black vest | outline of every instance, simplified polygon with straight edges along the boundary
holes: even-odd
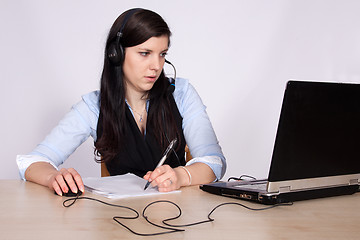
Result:
[[[124,141],[124,146],[121,146],[121,150],[114,159],[113,159],[105,164],[111,176],[124,174],[128,173],[132,173],[142,178],[148,171],[153,171],[161,158],[165,150],[159,144],[154,134],[157,130],[151,128],[148,120],[146,128],[146,134],[144,138],[138,127],[133,116],[127,106],[126,108],[126,134]],[[182,128],[182,119],[172,94],[169,94],[168,98],[169,98],[170,105],[180,136],[180,147],[175,146],[178,159],[173,152],[168,157],[164,164],[168,164],[173,168],[185,165],[185,146],[186,144]],[[102,136],[102,115],[100,110],[100,113],[97,128],[97,140]],[[149,109],[149,113],[151,110],[151,102],[150,100]]]

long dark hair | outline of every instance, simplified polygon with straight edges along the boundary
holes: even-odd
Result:
[[[101,80],[100,93],[100,113],[99,122],[102,127],[102,134],[98,138],[95,144],[95,155],[102,158],[97,158],[97,162],[107,162],[112,160],[124,145],[123,138],[126,134],[126,122],[125,109],[126,111],[124,80],[121,63],[118,67],[109,60],[108,53],[108,49],[117,39],[117,35],[122,26],[121,44],[123,48],[135,46],[140,44],[152,37],[168,36],[170,46],[170,39],[171,33],[168,26],[161,16],[156,13],[149,10],[141,9],[137,9],[127,20],[125,25],[123,25],[126,15],[130,10],[126,11],[117,18],[110,30],[106,44],[104,64]],[[168,98],[167,90],[169,83],[163,71],[148,94],[150,101],[151,107],[148,113],[147,126],[156,129],[155,134],[157,140],[162,147],[166,147],[167,142],[167,138],[175,138],[180,139]]]

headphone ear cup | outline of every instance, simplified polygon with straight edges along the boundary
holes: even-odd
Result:
[[[124,58],[124,52],[122,47],[120,43],[118,46],[118,48],[116,42],[112,42],[114,43],[111,43],[108,49],[107,54],[109,59],[111,63],[117,66],[119,66],[121,65]]]

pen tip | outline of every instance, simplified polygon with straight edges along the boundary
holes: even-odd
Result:
[[[150,183],[149,181],[148,181],[145,186],[144,189],[145,191],[147,189]]]

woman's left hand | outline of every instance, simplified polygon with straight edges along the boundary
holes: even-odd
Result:
[[[167,192],[179,189],[182,185],[181,184],[181,173],[179,172],[179,168],[175,168],[175,169],[172,168],[168,165],[163,165],[153,170],[155,171],[150,171],[146,173],[143,178],[146,180],[150,181],[152,186],[155,187],[157,186],[159,191],[162,192]]]

